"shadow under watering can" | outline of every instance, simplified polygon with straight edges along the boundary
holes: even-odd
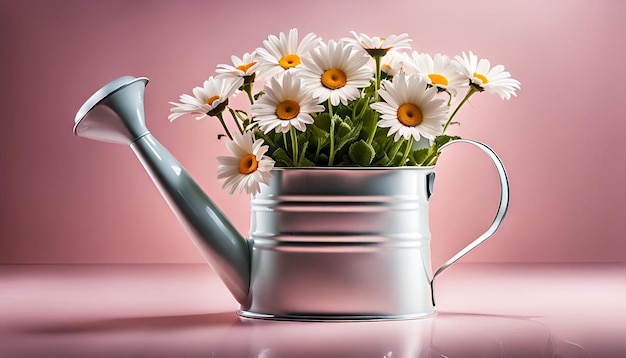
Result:
[[[505,217],[509,202],[508,180],[504,166],[493,150],[477,141],[461,139],[448,142],[440,150],[457,143],[467,143],[479,148],[492,160],[498,173],[501,192],[499,205],[494,221],[485,233],[464,248],[431,275],[430,234],[428,223],[428,201],[433,190],[435,167],[335,167],[273,168],[271,182],[251,198],[251,237],[242,236],[178,161],[146,128],[144,114],[144,91],[149,79],[125,76],[108,83],[90,97],[76,114],[74,133],[81,137],[130,146],[198,248],[241,306],[239,315],[250,318],[311,321],[353,321],[421,318],[435,315],[433,280],[451,265],[495,233]]]

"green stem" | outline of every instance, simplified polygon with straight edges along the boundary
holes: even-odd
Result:
[[[376,118],[373,122],[372,128],[370,128],[370,132],[366,143],[371,145],[375,136],[376,132],[379,114],[376,111]]]
[[[227,127],[223,118],[222,113],[220,113],[216,115],[221,123],[226,133],[230,140],[233,140],[233,138],[230,132]]]
[[[240,118],[232,108],[228,107],[229,110],[233,119],[237,126],[241,134],[243,134],[244,131],[243,128],[239,122]]]
[[[414,140],[412,136],[406,141],[407,145],[407,146],[403,155],[403,157],[400,164],[402,166],[406,165],[406,161],[410,152],[412,148],[412,145]]]
[[[294,166],[299,166],[298,163],[298,157],[299,159],[298,151],[298,147],[296,131],[295,127],[292,126],[290,129],[291,140],[292,144],[292,152],[294,164]]]
[[[379,115],[378,111],[374,111],[376,116],[374,120],[372,121],[372,125],[369,129],[369,133],[367,141],[367,145],[372,143],[376,133],[377,126]],[[368,98],[362,109],[359,115],[361,116],[364,114],[365,110],[369,105],[370,103]],[[378,89],[376,92],[376,96],[378,96]]]
[[[361,119],[367,110],[370,103],[369,100],[369,98],[364,98],[366,101],[360,110],[358,114],[356,114],[356,106],[353,110],[353,118]]]
[[[469,91],[463,99],[456,108],[448,120],[444,125],[442,134],[444,134],[448,127],[459,110],[472,95],[478,91],[472,87],[470,87]]]
[[[397,153],[399,150],[403,142],[400,138],[397,142],[394,142],[390,152],[390,163],[393,164],[395,158]]]
[[[439,155],[437,152],[434,156],[432,156],[428,162],[427,166],[431,166],[435,164]]]
[[[318,139],[317,142],[317,146],[314,158],[314,162],[317,163],[320,154],[322,139]]]
[[[288,151],[288,147],[287,136],[286,132],[282,132],[283,136],[283,138],[284,148],[286,152]]]
[[[376,69],[375,88],[375,94],[374,98],[375,102],[379,102],[379,93],[381,81],[381,62],[382,56],[374,56]],[[376,118],[373,122],[372,129],[371,127],[367,141],[367,145],[372,143],[376,133],[377,125],[379,115],[376,111]],[[368,105],[369,103],[365,104]]]
[[[335,148],[334,141],[334,133],[335,121],[334,116],[332,113],[332,105],[329,97],[328,101],[329,109],[329,113],[331,117],[330,126],[330,150],[328,166],[332,166],[334,161],[335,153],[334,146]]]
[[[328,108],[329,114],[332,119],[333,116],[333,105],[332,105],[330,97],[328,99]]]
[[[250,102],[252,104],[254,104],[254,99],[252,93],[252,87],[251,83],[245,83],[244,86],[244,90],[247,94]]]
[[[375,89],[375,99],[376,103],[379,99],[379,95],[378,92],[380,88],[381,78],[381,56],[374,56],[375,60],[376,68]]]

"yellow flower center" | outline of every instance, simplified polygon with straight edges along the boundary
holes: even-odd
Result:
[[[439,74],[429,74],[428,76],[430,79],[433,85],[439,85],[446,86],[448,85],[448,81],[447,78]]]
[[[236,67],[236,69],[241,71],[245,73],[247,72],[249,68],[250,68],[256,64],[256,62],[251,62],[249,63],[240,65]]]
[[[410,127],[414,127],[420,124],[423,119],[423,115],[421,109],[416,105],[412,103],[407,103],[400,106],[397,111],[397,116],[399,121],[404,125]]]
[[[474,73],[473,76],[476,78],[480,79],[482,82],[482,84],[486,84],[490,82],[489,81],[486,76],[483,75],[478,73]]]
[[[209,105],[213,105],[212,104],[214,101],[219,99],[219,96],[216,95],[211,97],[205,100],[205,104]]]
[[[242,174],[246,175],[251,173],[257,170],[258,166],[258,162],[255,155],[253,154],[248,154],[241,158],[241,159],[239,163],[239,172]]]
[[[321,81],[324,86],[330,89],[335,90],[341,88],[345,86],[347,82],[347,77],[345,73],[340,69],[334,68],[330,68],[332,69],[327,70],[322,74]]]
[[[301,62],[300,57],[296,54],[289,54],[284,56],[279,60],[279,64],[283,69],[287,70],[300,64]]]
[[[279,119],[284,120],[290,120],[294,118],[298,115],[300,111],[300,107],[298,102],[293,100],[288,99],[283,101],[276,106],[276,115]]]

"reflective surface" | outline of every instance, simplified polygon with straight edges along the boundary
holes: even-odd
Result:
[[[401,168],[300,168],[274,169],[270,183],[251,199],[251,228],[252,264],[249,307],[242,306],[242,315],[250,317],[269,316],[300,320],[373,320],[424,317],[434,314],[430,286],[431,270],[427,191],[428,176],[434,171],[432,167]]]
[[[74,132],[77,136],[105,142],[129,145],[148,174],[203,256],[231,291],[233,296],[243,305],[247,307],[250,275],[250,255],[248,242],[237,231],[232,224],[177,160],[146,128],[144,108],[144,91],[149,79],[142,77],[125,76],[113,80],[94,93],[83,105],[76,114]]]
[[[0,266],[0,357],[378,357],[626,357],[626,264],[580,265],[509,265],[461,263],[440,278],[438,289],[438,314],[431,318],[412,320],[375,322],[313,322],[305,323],[247,319],[236,316],[237,304],[222,283],[206,265],[28,265]]]

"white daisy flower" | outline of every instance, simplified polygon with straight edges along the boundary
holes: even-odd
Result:
[[[311,113],[324,111],[324,106],[320,104],[302,84],[300,79],[287,72],[281,79],[273,78],[266,85],[264,90],[265,94],[258,99],[251,107],[251,113],[259,127],[265,134],[273,130],[284,133],[287,132],[293,127],[303,132],[306,130],[306,125],[315,122],[310,114]]]
[[[320,44],[321,39],[312,33],[307,34],[299,43],[298,38],[298,30],[294,28],[290,30],[288,36],[281,32],[278,37],[271,35],[263,43],[265,47],[257,49],[259,65],[259,74],[265,78],[280,74],[299,66],[302,62],[302,60],[309,52]]]
[[[409,60],[405,66],[412,69],[416,73],[426,80],[429,85],[436,87],[441,91],[447,91],[456,96],[457,89],[467,85],[467,78],[459,71],[458,66],[454,61],[447,56],[438,53],[433,57],[429,54],[413,51],[410,62]]]
[[[259,192],[261,183],[268,185],[272,175],[270,171],[274,166],[274,160],[265,155],[268,149],[261,138],[254,141],[253,132],[244,132],[244,135],[237,132],[233,135],[233,140],[226,143],[228,149],[232,154],[232,156],[220,156],[216,158],[220,164],[217,169],[218,173],[218,179],[225,179],[223,183],[222,188],[227,190],[231,194],[245,192],[249,194],[255,194]]]
[[[478,60],[477,56],[470,51],[469,56],[464,53],[462,57],[457,55],[455,58],[456,59],[460,70],[469,80],[472,87],[481,92],[485,90],[490,93],[496,93],[503,99],[510,99],[511,95],[516,96],[516,90],[520,89],[520,82],[511,78],[510,73],[505,71],[503,65],[490,66],[490,62],[486,59],[482,59]]]
[[[231,97],[244,82],[244,78],[228,79],[218,79],[210,76],[209,79],[204,82],[203,87],[194,87],[193,92],[194,96],[184,94],[180,96],[180,103],[168,102],[176,107],[170,109],[171,113],[167,118],[172,121],[181,116],[188,113],[197,115],[195,119],[199,120],[207,116],[215,116],[221,113],[227,106],[229,97]]]
[[[404,33],[399,35],[391,35],[387,37],[370,37],[367,35],[362,33],[358,34],[352,30],[351,32],[354,38],[345,38],[341,40],[355,44],[360,47],[372,57],[383,57],[389,50],[393,49],[410,48],[409,42],[413,40],[408,38],[408,34]]]
[[[310,53],[310,57],[303,58],[303,66],[299,68],[297,74],[303,79],[303,83],[312,90],[312,96],[318,98],[320,103],[330,99],[332,105],[336,106],[340,103],[347,105],[348,101],[358,98],[360,94],[359,88],[368,87],[373,77],[373,73],[367,65],[370,58],[361,52],[354,50],[352,46],[345,43],[331,40],[327,45],[323,43]]]
[[[410,68],[407,68],[406,64],[410,59],[407,54],[403,52],[391,51],[381,58],[381,71],[385,73],[389,76],[394,76],[401,71],[409,73]]]
[[[427,88],[427,82],[418,75],[409,75],[401,72],[391,80],[382,80],[379,95],[385,102],[372,103],[371,107],[381,113],[381,118],[377,126],[384,128],[389,128],[388,136],[394,135],[394,141],[398,141],[402,137],[407,140],[412,137],[416,141],[423,137],[433,140],[438,135],[442,133],[443,126],[447,119],[447,107],[444,99],[436,99],[437,88],[433,87]]]
[[[259,67],[256,57],[256,52],[245,53],[242,58],[235,56],[231,56],[232,65],[224,64],[220,64],[217,66],[216,73],[219,73],[214,77],[219,78],[236,78],[240,77],[246,80],[254,80],[255,73]]]

